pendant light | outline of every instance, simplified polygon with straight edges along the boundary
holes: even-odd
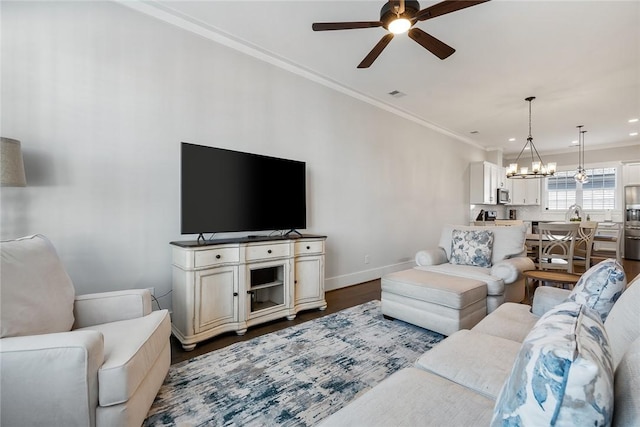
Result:
[[[579,162],[578,167],[574,176],[575,181],[583,184],[589,181],[586,171],[583,167],[584,163],[584,135],[587,131],[582,129],[583,125],[577,126],[579,134],[578,133],[579,139],[578,137],[579,149]]]
[[[511,163],[507,171],[507,178],[542,178],[554,175],[556,171],[556,162],[551,162],[546,165],[543,162],[533,142],[533,138],[531,134],[531,102],[536,98],[532,96],[525,99],[525,101],[529,102],[529,134],[527,138],[527,141],[520,152],[515,163]],[[531,168],[525,166],[518,168],[518,164],[523,153],[527,148],[529,147],[531,154]]]

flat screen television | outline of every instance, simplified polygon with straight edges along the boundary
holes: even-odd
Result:
[[[181,234],[201,234],[206,233],[306,229],[306,162],[284,159],[182,142],[181,147]]]

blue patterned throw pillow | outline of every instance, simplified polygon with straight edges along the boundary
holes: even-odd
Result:
[[[560,304],[541,317],[524,341],[515,362],[510,376],[505,383],[496,402],[491,426],[607,426],[611,424],[613,412],[613,362],[607,335],[598,313],[586,306],[571,301]]]
[[[597,311],[600,315],[603,322],[605,321],[611,309],[626,287],[626,278],[623,267],[614,259],[608,259],[595,265],[582,275],[566,301],[573,301],[584,304]]]
[[[452,239],[451,256],[449,262],[452,264],[477,266],[482,267],[491,267],[491,259],[494,236],[492,231],[484,230],[460,230],[454,229],[452,232]]]

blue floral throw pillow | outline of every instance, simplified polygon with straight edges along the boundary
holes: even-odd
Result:
[[[488,230],[458,230],[454,229],[452,233],[452,241],[451,256],[449,262],[452,264],[477,266],[482,267],[491,267],[491,260],[494,237],[493,232]]]
[[[560,304],[541,317],[524,341],[513,367],[510,376],[505,383],[496,402],[491,426],[604,426],[611,425],[614,406],[613,385],[613,363],[607,335],[598,313],[586,306],[571,301]]]
[[[603,322],[605,321],[611,309],[626,287],[626,278],[623,267],[614,259],[608,259],[595,265],[583,274],[567,299],[567,301],[573,301],[584,304],[597,311],[600,315]]]

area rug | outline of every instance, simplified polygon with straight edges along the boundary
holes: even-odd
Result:
[[[399,369],[412,365],[420,355],[445,337],[439,334],[397,320],[391,321],[383,318],[379,301],[372,301],[336,313],[230,346],[171,366],[167,377],[145,421],[144,426],[311,426],[333,413]]]

